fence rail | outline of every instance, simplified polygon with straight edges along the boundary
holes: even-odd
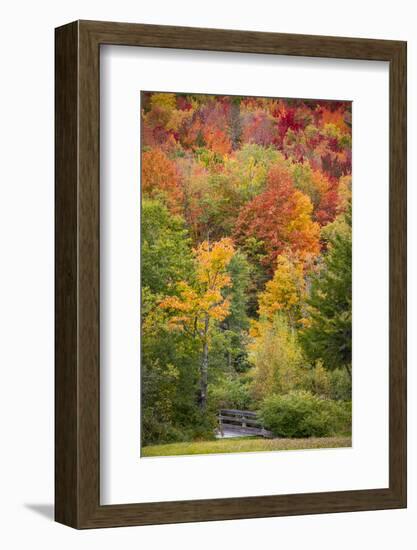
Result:
[[[220,409],[218,414],[219,432],[222,437],[226,436],[225,434],[230,433],[234,435],[246,435],[255,436],[272,437],[272,433],[264,428],[261,421],[257,418],[257,413],[250,411],[231,409]]]

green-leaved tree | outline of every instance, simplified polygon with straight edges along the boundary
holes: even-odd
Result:
[[[308,322],[306,328],[302,331],[301,340],[307,355],[311,361],[322,360],[325,367],[331,371],[339,367],[344,367],[351,374],[352,352],[351,348],[352,326],[352,252],[351,215],[350,210],[344,215],[345,221],[329,238],[328,250],[323,259],[323,263],[311,283],[311,293],[308,302]]]

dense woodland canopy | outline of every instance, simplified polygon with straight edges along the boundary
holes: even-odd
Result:
[[[350,431],[351,371],[351,102],[163,93],[142,93],[141,133],[141,180],[142,392],[142,444],[187,440],[212,437],[218,408],[259,410],[266,424],[278,435],[297,437]]]

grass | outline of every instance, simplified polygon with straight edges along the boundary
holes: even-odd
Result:
[[[168,456],[222,453],[260,452],[267,451],[296,450],[327,448],[332,448],[351,447],[351,437],[339,437],[296,439],[283,439],[243,438],[244,437],[209,441],[187,442],[146,446],[142,448],[142,457]]]

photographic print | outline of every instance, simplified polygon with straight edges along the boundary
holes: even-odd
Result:
[[[352,376],[351,341],[352,234],[351,191],[352,155],[352,105],[350,101],[217,95],[147,91],[141,92],[141,368],[141,457],[351,447]]]

